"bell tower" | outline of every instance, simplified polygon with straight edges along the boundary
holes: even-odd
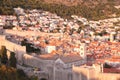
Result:
[[[79,53],[82,58],[86,58],[86,44],[85,43],[81,43],[80,46],[80,53]]]
[[[111,32],[110,35],[110,40],[111,42],[115,40],[115,35],[116,33],[115,32]]]

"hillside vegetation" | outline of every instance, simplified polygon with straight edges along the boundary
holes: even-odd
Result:
[[[116,5],[120,5],[120,1],[118,0],[43,0],[48,3],[52,3],[61,4],[59,3],[69,6],[71,6],[80,5],[78,4],[83,5],[92,6],[92,7],[96,5],[101,4],[111,3],[111,2]]]
[[[24,72],[23,70],[19,69],[18,69],[4,65],[0,65],[0,80],[38,80],[37,77],[33,76],[29,78]]]
[[[79,16],[86,17],[84,18],[95,20],[102,19],[110,17],[110,15],[115,14],[117,14],[118,17],[120,14],[120,10],[115,8],[114,5],[118,5],[120,2],[119,0],[80,0],[78,1],[82,1],[78,3],[80,4],[76,3],[78,5],[73,5],[69,6],[67,6],[71,4],[66,5],[66,4],[64,5],[64,1],[63,0],[48,0],[47,2],[43,0],[0,0],[0,14],[14,14],[14,12],[13,8],[17,7],[21,7],[25,9],[39,9],[49,11],[53,13],[55,13],[64,18],[70,18],[70,16],[74,14]],[[63,1],[63,2],[62,4],[62,2],[58,3],[57,1],[62,1]],[[75,0],[71,0],[70,1],[73,1]],[[48,2],[52,1],[51,2],[51,3]],[[66,1],[69,1],[69,0],[68,0]],[[76,2],[77,0],[75,1]]]

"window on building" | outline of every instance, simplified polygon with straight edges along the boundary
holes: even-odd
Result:
[[[80,49],[83,50],[83,48]]]
[[[83,52],[81,52],[81,55],[83,55]]]

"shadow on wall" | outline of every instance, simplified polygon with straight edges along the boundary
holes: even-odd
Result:
[[[94,78],[90,78],[87,76],[81,73],[81,79],[78,80],[98,80],[100,79]],[[91,74],[92,74],[92,73],[91,72]]]
[[[48,80],[46,78],[42,78],[39,80]]]
[[[119,80],[120,80],[120,78],[116,79]]]
[[[81,73],[76,72],[74,77],[73,80],[100,80],[96,78],[90,78],[89,75],[85,74],[81,72]],[[91,72],[91,74],[92,74],[92,73]]]

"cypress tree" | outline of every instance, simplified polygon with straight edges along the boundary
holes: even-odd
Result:
[[[9,65],[12,67],[16,68],[16,65],[17,61],[15,55],[15,53],[13,52],[10,53]]]
[[[6,65],[8,63],[7,50],[5,46],[2,46],[0,52],[1,63]]]

